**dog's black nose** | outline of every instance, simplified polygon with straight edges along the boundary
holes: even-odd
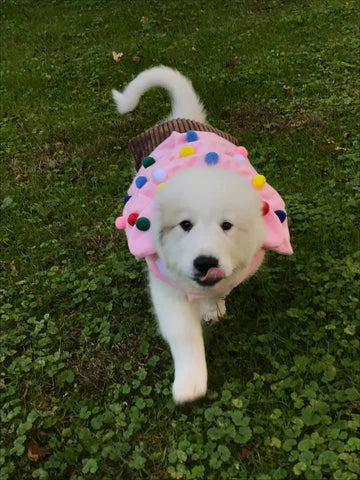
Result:
[[[218,261],[215,257],[209,256],[199,256],[193,261],[195,269],[203,275],[206,275],[209,269],[214,267],[218,267]]]

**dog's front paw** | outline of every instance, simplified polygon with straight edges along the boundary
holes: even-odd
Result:
[[[172,388],[174,402],[179,404],[182,403],[190,402],[204,396],[207,390],[207,373],[194,372],[186,376],[176,377]]]
[[[218,321],[221,318],[226,315],[226,306],[225,301],[224,299],[220,299],[217,303],[208,301],[203,303],[202,306],[202,317],[205,322],[209,322],[209,323]]]

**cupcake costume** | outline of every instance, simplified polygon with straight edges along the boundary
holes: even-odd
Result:
[[[145,258],[151,272],[159,278],[176,288],[184,291],[189,299],[202,298],[224,295],[251,275],[262,263],[266,250],[271,250],[288,255],[293,253],[291,245],[284,201],[276,190],[270,186],[265,177],[257,172],[248,159],[248,153],[245,147],[237,145],[237,140],[228,134],[207,125],[184,119],[174,119],[159,125],[142,133],[129,142],[137,173],[124,199],[124,207],[122,216],[117,218],[115,224],[117,228],[125,230],[130,251],[137,259]],[[157,193],[176,172],[195,166],[203,166],[207,168],[221,168],[243,177],[257,190],[263,202],[263,218],[266,230],[266,236],[263,246],[254,256],[246,270],[236,277],[231,285],[226,284],[226,291],[223,291],[221,281],[209,290],[200,289],[189,291],[182,285],[173,280],[160,261],[152,240],[151,227],[153,212],[153,201]]]

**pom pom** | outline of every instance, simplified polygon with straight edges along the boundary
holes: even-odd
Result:
[[[115,221],[115,225],[117,229],[122,230],[120,229],[125,229],[126,223],[126,217],[122,216],[118,217],[117,217]]]
[[[195,152],[194,148],[190,146],[183,146],[180,151],[180,157],[185,157],[194,154]]]
[[[278,217],[281,223],[283,223],[286,219],[286,212],[282,210],[276,210],[275,213]]]
[[[239,154],[245,157],[249,156],[248,155],[248,152],[246,148],[242,146],[240,146],[235,148],[235,153]]]
[[[144,158],[142,164],[145,167],[143,168],[147,168],[149,167],[155,163],[155,159],[152,157],[149,156]]]
[[[131,213],[128,218],[128,222],[130,226],[134,226],[139,215],[138,213]]]
[[[165,182],[161,183],[156,187],[156,191],[158,192],[164,187],[165,183],[163,183]]]
[[[140,176],[136,178],[135,182],[136,186],[140,189],[147,183],[147,178],[144,176]]]
[[[263,202],[262,211],[262,215],[264,216],[269,212],[270,208],[269,203],[265,201]]]
[[[148,218],[144,217],[139,217],[136,221],[136,226],[139,230],[143,231],[147,231],[150,227],[150,221]]]
[[[252,184],[253,184],[255,188],[260,189],[265,185],[266,181],[266,180],[265,176],[261,175],[255,175],[252,180]]]
[[[246,161],[246,160],[245,156],[244,156],[240,154],[235,154],[234,157],[236,160],[242,161]]]
[[[216,152],[208,152],[205,157],[205,162],[209,165],[215,165],[217,162],[218,164],[219,156]]]
[[[198,140],[198,136],[196,132],[191,130],[186,133],[186,141],[188,142],[192,142]]]
[[[164,181],[166,178],[166,171],[162,169],[156,169],[152,172],[152,176],[153,180],[157,183],[160,183]]]
[[[132,197],[128,195],[124,197],[123,202],[124,206],[131,198]]]

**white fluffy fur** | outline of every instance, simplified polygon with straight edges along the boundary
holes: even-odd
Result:
[[[194,279],[194,259],[200,256],[210,256],[218,259],[219,265],[225,272],[225,279],[221,281],[231,283],[233,274],[245,269],[254,255],[260,248],[264,238],[264,225],[261,214],[262,203],[260,197],[253,187],[243,178],[228,171],[204,166],[182,170],[168,180],[155,198],[152,225],[153,240],[158,254],[167,270],[171,273],[172,278],[186,286],[190,291],[200,287]],[[186,233],[179,225],[183,220],[190,220],[194,227]],[[234,225],[229,231],[223,231],[220,226],[225,220]]]
[[[261,215],[262,201],[253,188],[240,176],[215,168],[196,167],[176,173],[156,195],[152,225],[153,239],[162,262],[173,278],[191,290],[198,288],[211,292],[211,287],[201,287],[194,279],[194,259],[202,255],[215,257],[226,276],[221,282],[230,284],[233,276],[244,270],[263,243],[265,231]],[[175,378],[173,386],[173,396],[176,403],[188,402],[205,395],[207,388],[207,370],[201,324],[201,319],[212,321],[225,314],[225,303],[223,297],[189,301],[183,292],[168,285],[150,273],[150,290],[162,335],[169,344],[175,365]],[[185,118],[205,122],[205,112],[189,81],[178,72],[163,66],[144,71],[128,85],[122,94],[113,89],[113,95],[120,113],[124,113],[135,108],[141,95],[149,88],[159,86],[168,89],[172,99],[172,109],[171,118]],[[191,221],[193,228],[186,233],[179,224],[185,220]],[[225,221],[234,225],[229,231],[222,231],[221,224]]]
[[[155,199],[152,225],[153,237],[159,256],[167,270],[175,280],[187,286],[189,291],[201,288],[193,279],[195,272],[194,259],[202,255],[216,257],[226,276],[221,282],[231,285],[233,276],[245,269],[264,241],[265,231],[261,213],[261,201],[259,196],[251,186],[242,178],[227,171],[204,167],[194,167],[190,169],[181,171],[168,180]],[[175,379],[173,387],[174,400],[179,403],[194,400],[206,393],[207,374],[205,354],[201,330],[201,318],[207,321],[214,321],[225,314],[225,303],[223,298],[211,298],[189,302],[183,293],[171,287],[155,277],[150,272],[150,288],[162,335],[169,342],[175,365]],[[189,219],[194,226],[189,232],[185,232],[178,223]],[[228,231],[222,231],[221,224],[225,221],[230,221],[234,226]],[[202,290],[211,291],[211,287],[202,287]]]
[[[172,111],[168,119],[175,118],[184,118],[206,123],[206,114],[203,106],[201,102],[193,89],[191,81],[177,71],[165,66],[158,66],[142,72],[129,84],[122,93],[114,89],[112,91],[113,97],[117,106],[119,113],[122,114],[132,111],[137,105],[141,96],[148,90],[154,87],[161,87],[167,90],[171,96],[172,106]]]

